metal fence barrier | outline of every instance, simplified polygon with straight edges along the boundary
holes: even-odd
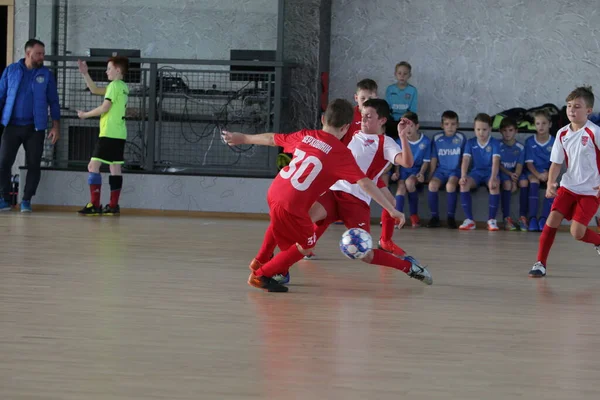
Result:
[[[231,70],[229,65],[240,64],[234,61],[172,60],[138,59],[142,68],[131,71],[125,79],[130,91],[126,115],[128,135],[125,151],[126,169],[158,173],[176,173],[249,177],[273,177],[277,171],[276,161],[278,148],[250,146],[228,147],[219,136],[223,129],[248,133],[279,131],[281,109],[283,63],[252,62],[253,66],[272,66],[273,72]],[[90,93],[76,65],[76,57],[47,57],[56,76],[61,104],[61,138],[55,146],[46,143],[43,159],[43,166],[58,168],[79,169],[87,165],[99,132],[99,119],[79,120],[76,110],[90,110],[100,105],[103,99]],[[106,81],[103,68],[89,68],[92,78]],[[86,57],[82,60],[100,61],[96,58]],[[109,82],[97,82],[97,86],[104,86]]]

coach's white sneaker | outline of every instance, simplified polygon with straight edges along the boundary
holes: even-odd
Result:
[[[546,268],[542,262],[538,261],[533,265],[533,266],[528,275],[533,278],[538,278],[546,276]]]
[[[459,230],[474,230],[476,227],[476,225],[474,221],[470,219],[465,219],[463,223],[459,226]]]
[[[499,231],[499,229],[497,225],[497,220],[495,219],[491,219],[487,221],[487,230],[490,231]]]

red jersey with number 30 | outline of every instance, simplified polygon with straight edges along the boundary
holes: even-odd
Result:
[[[274,134],[274,140],[277,145],[284,148],[284,152],[293,153],[293,157],[289,165],[282,169],[269,188],[267,197],[269,204],[278,204],[291,213],[297,215],[305,215],[320,195],[336,182],[341,179],[353,183],[366,177],[357,164],[350,150],[338,139],[334,136],[321,130],[303,130],[292,134]]]

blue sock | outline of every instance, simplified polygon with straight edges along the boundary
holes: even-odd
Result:
[[[455,216],[457,201],[458,196],[456,191],[454,192],[447,192],[447,213],[448,217],[450,217],[454,218]]]
[[[94,173],[90,172],[88,176],[88,185],[97,185],[102,184],[102,178],[100,173]]]
[[[538,204],[539,188],[539,184],[537,183],[530,183],[529,194],[529,217],[535,217],[537,216]]]
[[[497,211],[500,201],[500,194],[490,194],[489,197],[489,219],[496,219]]]
[[[509,190],[502,190],[501,195],[501,202],[502,206],[503,218],[511,217],[510,216],[510,211],[512,192]]]
[[[404,210],[405,197],[402,195],[396,195],[396,209],[401,212],[405,211]]]
[[[522,187],[524,188],[520,188],[520,216],[527,216],[528,208],[528,194],[529,188],[527,187]]]
[[[543,205],[541,217],[546,218],[548,218],[554,199],[555,198],[547,199],[549,198],[544,198],[543,203]]]
[[[470,191],[466,191],[468,192],[461,192],[461,204],[463,208],[463,210],[467,219],[473,220],[472,209],[472,197]]]
[[[430,210],[432,217],[439,217],[439,196],[437,191],[433,192],[429,191],[428,194],[428,202]]]
[[[418,192],[416,191],[414,192],[408,192],[410,216],[411,215],[418,215]]]

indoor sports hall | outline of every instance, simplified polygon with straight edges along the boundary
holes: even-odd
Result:
[[[600,359],[599,313],[600,255],[594,245],[574,239],[569,221],[559,226],[541,279],[529,278],[545,229],[505,230],[504,203],[497,208],[498,231],[488,231],[490,191],[483,186],[470,191],[475,230],[448,229],[448,189],[439,189],[439,227],[431,229],[430,174],[404,206],[405,227],[393,230],[393,241],[432,273],[433,285],[426,285],[399,270],[348,259],[339,248],[346,226],[333,223],[314,246],[314,258],[297,261],[289,270],[288,293],[271,293],[248,285],[249,265],[257,255],[269,223],[268,191],[281,170],[285,176],[294,155],[277,146],[224,143],[222,130],[253,134],[319,129],[329,102],[340,97],[357,106],[357,82],[367,78],[377,81],[377,96],[389,102],[391,110],[418,113],[420,135],[431,139],[443,132],[442,112],[452,110],[458,115],[457,128],[468,139],[477,138],[473,120],[479,112],[492,116],[491,137],[501,142],[500,120],[511,117],[518,124],[517,143],[538,137],[534,114],[542,110],[551,121],[550,136],[558,141],[573,117],[565,99],[575,87],[590,85],[595,92],[600,72],[596,2],[550,0],[544,3],[488,0],[481,2],[315,0],[173,1],[0,0],[1,59],[0,104],[0,191],[8,205],[0,214],[0,400],[292,399],[599,399]],[[30,108],[9,105],[41,100],[27,96],[28,85],[8,85],[19,60],[26,80],[34,45],[25,46],[32,37],[44,43],[43,63],[54,80],[61,117],[57,127],[50,108],[45,138],[39,168],[23,143],[13,164],[2,147]],[[122,56],[129,60],[121,79],[128,91],[123,123],[127,132],[123,150],[122,187],[115,187],[115,170],[102,162],[99,184],[88,169],[106,129],[101,116],[80,117],[108,101],[113,108],[118,101],[93,94],[87,76],[103,91],[113,80],[106,61]],[[525,217],[542,220],[547,184],[543,183],[523,199],[540,207]],[[371,201],[371,234],[374,250],[382,233],[382,207]],[[78,215],[97,195],[103,207],[116,199],[121,212]],[[519,187],[509,197],[510,217],[519,220],[522,200]],[[42,176],[27,209],[25,203],[38,167]],[[458,225],[467,217],[459,194],[455,214]],[[386,96],[388,87],[401,94],[398,108]],[[600,107],[596,104],[589,113],[590,129]],[[397,183],[390,179],[388,189],[396,201]],[[599,146],[592,134],[581,146]],[[34,93],[39,82],[35,71],[30,77]],[[410,219],[417,201],[419,224]],[[594,215],[589,230],[598,229]]]

